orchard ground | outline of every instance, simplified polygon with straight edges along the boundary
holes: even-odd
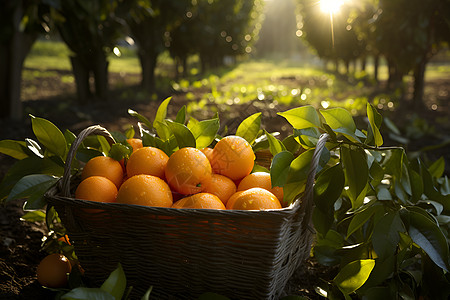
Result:
[[[129,107],[152,120],[161,101],[173,95],[168,114],[172,118],[181,106],[187,105],[189,115],[201,120],[219,113],[222,130],[234,131],[241,120],[256,112],[262,112],[262,127],[271,132],[280,132],[280,137],[290,134],[286,121],[276,113],[300,105],[311,104],[319,108],[327,106],[342,106],[352,111],[359,123],[358,128],[365,128],[365,101],[375,102],[383,116],[392,120],[399,129],[403,140],[399,140],[387,126],[383,126],[385,143],[389,145],[402,143],[410,154],[428,147],[437,148],[425,152],[426,158],[432,161],[443,155],[446,161],[446,174],[450,176],[450,135],[450,68],[445,64],[441,70],[438,65],[427,76],[424,101],[426,109],[416,112],[410,111],[411,82],[405,83],[407,93],[403,96],[392,94],[383,94],[383,81],[378,85],[371,84],[367,76],[346,77],[321,71],[310,67],[306,69],[287,67],[281,70],[279,64],[268,62],[252,62],[241,64],[237,68],[225,70],[220,77],[216,76],[177,82],[162,81],[157,84],[163,87],[157,95],[148,95],[138,89],[139,73],[135,70],[128,73],[114,68],[110,75],[111,90],[108,102],[93,102],[82,106],[76,103],[74,82],[70,71],[66,69],[44,69],[28,65],[24,71],[22,95],[24,106],[24,122],[0,120],[0,140],[33,138],[28,114],[48,119],[61,129],[69,129],[76,134],[89,125],[100,124],[112,131],[123,131],[131,125],[136,125],[137,120],[127,113]],[[51,294],[37,283],[35,275],[37,264],[47,254],[40,251],[41,240],[46,234],[45,224],[19,221],[23,213],[20,201],[0,207],[0,299],[47,299]],[[335,274],[333,269],[320,266],[311,258],[297,273],[289,285],[289,294],[305,295],[313,299],[321,298],[314,292],[314,286],[322,279],[331,280]],[[15,160],[0,154],[0,179]]]

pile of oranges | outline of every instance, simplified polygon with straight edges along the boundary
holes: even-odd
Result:
[[[251,146],[244,138],[237,136],[226,136],[217,142],[214,148],[197,149],[192,147],[186,147],[176,150],[170,157],[161,150],[154,147],[143,147],[142,140],[134,138],[126,140],[134,149],[128,159],[120,162],[107,156],[97,156],[88,161],[82,170],[81,181],[75,192],[75,198],[79,199],[102,202],[112,202],[159,207],[169,207],[183,209],[189,208],[255,210],[278,209],[282,208],[283,192],[282,187],[272,187],[270,174],[265,172],[252,172],[255,162],[255,155]]]

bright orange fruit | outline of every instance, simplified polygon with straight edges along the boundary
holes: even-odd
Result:
[[[105,177],[99,176],[91,176],[81,181],[81,182],[77,187],[75,194],[75,199],[87,200],[99,202],[104,202],[108,203],[115,202],[118,191],[116,185],[112,181]]]
[[[268,191],[264,189],[260,188],[253,188],[243,191],[239,191],[232,195],[228,201],[226,207],[227,209],[240,210],[259,210],[274,209],[278,209],[282,208],[280,202],[275,195]]]
[[[199,193],[192,195],[179,200],[172,205],[173,208],[187,208],[208,209],[225,209],[223,202],[216,196],[212,194],[208,193]]]
[[[135,138],[131,138],[126,140],[132,147],[133,148],[133,152],[137,150],[138,149],[143,147],[143,143],[141,139]]]
[[[131,177],[135,175],[143,174],[156,176],[162,179],[166,178],[165,177],[165,170],[169,157],[161,150],[157,148],[153,147],[143,147],[134,151],[130,156],[127,162],[126,167],[127,173],[127,177]]]
[[[256,187],[262,188],[268,190],[276,196],[280,202],[283,201],[284,194],[282,187],[272,187],[271,178],[270,174],[266,172],[256,172],[248,175],[241,180],[237,188],[238,191],[241,191]]]
[[[81,174],[81,179],[83,180],[91,176],[102,176],[107,178],[113,182],[118,189],[123,181],[123,170],[121,164],[116,160],[110,157],[102,156],[98,156],[89,160],[84,167]]]
[[[221,139],[214,147],[212,155],[212,161],[211,165],[214,172],[228,177],[233,180],[239,180],[248,175],[252,170],[254,165],[255,155],[251,146],[244,138],[237,136],[228,136]]]
[[[212,172],[210,163],[207,157],[198,149],[190,147],[186,147],[178,150],[170,156],[166,166],[165,173],[166,179],[170,187],[177,192],[186,195],[194,194],[202,191],[204,183],[209,180],[210,180]]]
[[[141,174],[129,178],[123,183],[118,192],[116,202],[120,203],[160,207],[171,207],[173,203],[172,194],[171,190],[165,181],[158,177],[150,175],[145,175]]]
[[[212,174],[211,179],[206,182],[203,186],[203,192],[204,192],[216,195],[225,205],[230,197],[236,192],[236,186],[234,182],[229,178],[225,176],[218,174]]]

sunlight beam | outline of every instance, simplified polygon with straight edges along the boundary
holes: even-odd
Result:
[[[320,4],[321,11],[325,13],[334,14],[338,12],[339,12],[340,9],[344,2],[343,0],[320,0],[319,4]]]

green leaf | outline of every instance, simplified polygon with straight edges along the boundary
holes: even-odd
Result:
[[[213,118],[215,119],[205,120],[198,122],[193,123],[189,122],[188,127],[194,136],[197,148],[201,149],[211,145],[220,127],[219,118]]]
[[[420,246],[428,255],[434,263],[444,270],[449,271],[449,247],[446,238],[437,224],[421,214],[413,211],[409,211],[408,218],[409,223],[408,232],[413,242]]]
[[[441,157],[433,163],[428,169],[428,170],[432,177],[437,178],[438,178],[442,177],[445,170],[445,162],[444,157]]]
[[[385,186],[380,186],[380,187],[376,189],[378,189],[377,194],[377,199],[381,201],[388,201],[392,200],[392,196],[388,189],[389,188],[383,187]]]
[[[124,137],[126,142],[126,139],[129,139],[134,138],[136,133],[134,128],[133,126],[129,126],[125,131],[125,133],[120,135],[122,136],[119,138],[112,133],[111,133],[113,136],[116,142],[122,142],[124,141],[123,139]]]
[[[351,219],[350,223],[347,230],[347,239],[356,231],[360,228],[377,212],[383,210],[382,206],[378,205],[372,205],[360,211],[356,212],[355,213]]]
[[[421,197],[424,192],[424,190],[423,181],[421,177],[417,172],[410,168],[407,170],[409,171],[409,175],[411,186],[411,194],[413,203],[414,203],[421,199]]]
[[[289,152],[294,153],[296,152],[300,149],[301,145],[298,143],[293,135],[290,135],[285,138],[282,142],[287,151],[291,151]]]
[[[26,143],[22,141],[10,140],[3,140],[1,141],[0,142],[0,153],[2,153],[12,157],[19,160],[23,159],[29,156],[27,153],[26,147]]]
[[[138,118],[140,122],[144,123],[150,131],[153,127],[153,126],[151,122],[144,116],[131,109],[128,109],[128,113],[132,116]]]
[[[295,158],[291,163],[288,173],[287,183],[291,183],[304,181],[307,177],[310,170],[310,168],[312,157],[314,153],[314,149],[311,149],[304,152]]]
[[[63,158],[67,150],[66,140],[63,134],[54,124],[47,120],[42,118],[35,117],[31,115],[32,129],[36,137],[41,144],[50,152]]]
[[[189,131],[188,127],[183,124],[174,122],[167,122],[167,124],[173,134],[174,135],[177,142],[179,148],[190,147],[196,148],[196,140],[194,136],[190,130]]]
[[[75,141],[76,137],[76,135],[69,130],[67,128],[64,132],[64,136],[66,140],[66,144],[69,146]]]
[[[344,266],[333,280],[334,282],[343,293],[348,294],[352,293],[362,286],[366,281],[375,265],[375,260],[371,259],[360,260],[354,261]]]
[[[175,121],[176,122],[181,124],[185,124],[186,120],[186,105],[183,105],[182,107],[177,113]]]
[[[324,117],[327,124],[334,130],[335,130],[339,128],[344,128],[348,130],[350,132],[355,133],[356,129],[356,125],[355,124],[352,116],[349,111],[343,108],[331,108],[333,109],[321,110],[320,111],[320,112],[323,116]]]
[[[14,186],[6,200],[7,201],[11,201],[30,196],[37,187],[50,181],[53,183],[57,180],[55,177],[49,175],[41,174],[31,174],[33,175],[28,175],[21,178]]]
[[[26,141],[26,145],[28,149],[29,150],[37,156],[37,157],[42,158],[44,157],[44,152],[40,146],[37,142],[31,139],[27,138],[24,140]]]
[[[368,168],[366,155],[363,149],[358,147],[356,148],[353,147],[351,148],[344,145],[340,148],[341,158],[343,162],[345,175],[349,188],[347,192],[352,204],[352,208],[355,209],[362,205],[363,195],[362,195],[365,190],[368,183]]]
[[[45,220],[46,214],[43,212],[39,210],[35,210],[31,211],[28,211],[19,219],[31,222],[44,222]]]
[[[332,108],[334,109],[320,110],[320,111],[324,118],[326,122],[335,132],[343,134],[352,140],[359,142],[359,138],[356,134],[356,126],[350,112],[345,109],[341,108]]]
[[[261,112],[258,112],[248,117],[241,122],[238,127],[236,133],[236,135],[244,138],[251,146],[257,137],[260,130],[261,124]]]
[[[331,208],[325,211],[322,210],[317,207],[316,206],[313,210],[312,219],[314,226],[318,233],[322,235],[326,235],[327,233],[331,228],[333,224],[334,220],[334,208]]]
[[[375,258],[375,266],[366,282],[361,288],[362,294],[366,295],[367,291],[373,287],[377,287],[390,278],[397,267],[396,260],[400,258],[393,255],[386,258],[387,259]],[[377,300],[379,299],[374,299]]]
[[[102,290],[110,294],[117,300],[121,300],[125,291],[126,287],[126,279],[125,274],[122,267],[120,263],[119,263],[117,268],[113,271],[105,281],[100,288]]]
[[[169,137],[170,132],[168,132],[165,128],[165,120],[167,113],[167,109],[168,105],[172,98],[173,97],[169,97],[163,101],[158,108],[157,111],[153,124],[153,126],[156,130],[158,134],[161,139],[165,140],[169,139],[170,135]]]
[[[315,108],[311,106],[303,106],[301,107],[294,108],[284,112],[278,113],[278,114],[286,119],[293,127],[297,129],[301,129],[311,127],[320,127],[320,122],[319,117]]]
[[[383,143],[383,139],[379,130],[382,121],[382,117],[374,107],[369,103],[367,103],[367,114],[370,126],[371,132],[374,142],[377,147],[381,146]]]
[[[380,258],[384,259],[390,256],[394,255],[398,244],[400,240],[399,232],[404,232],[405,230],[402,221],[398,212],[391,212],[384,215],[375,225],[373,230],[372,241],[373,246],[375,251]]]
[[[150,287],[142,297],[141,300],[150,300],[150,295],[152,291],[153,287],[154,286],[150,286]]]
[[[314,148],[317,144],[317,142],[320,136],[320,132],[318,128],[314,127],[309,127],[311,128],[298,129],[294,129],[294,136],[299,140],[300,144],[304,146],[305,149]]]
[[[42,208],[46,204],[43,198],[44,193],[52,186],[58,181],[58,178],[48,175],[42,174],[31,174],[23,177],[15,184],[6,200],[7,201],[11,201],[24,198],[28,198],[27,204],[25,206],[26,209],[38,209]]]
[[[17,161],[8,171],[0,184],[0,199],[7,197],[11,190],[20,179],[25,176],[35,174],[43,174],[52,175],[58,177],[63,176],[64,168],[57,164],[52,160],[48,158],[44,158],[42,159],[35,156],[30,156],[30,157]]]
[[[280,152],[285,151],[286,151],[286,149],[283,143],[277,139],[271,134],[264,130],[264,132],[267,137],[269,144],[269,148],[272,155],[274,156]]]
[[[87,299],[92,300],[115,300],[115,297],[99,288],[94,288],[78,287],[74,289],[73,289],[67,293],[61,296],[61,300],[83,300]]]
[[[270,171],[272,186],[282,186],[286,183],[287,177],[291,162],[294,160],[294,156],[291,152],[287,151],[282,151],[277,154],[273,157],[272,162],[270,167]]]
[[[97,138],[100,144],[100,148],[101,152],[105,154],[107,157],[109,154],[109,152],[111,148],[111,146],[104,136],[102,136],[98,135]]]
[[[122,159],[131,155],[132,151],[133,150],[131,146],[127,146],[119,143],[116,143],[112,145],[108,156],[118,161],[119,161]]]
[[[154,128],[155,128],[158,135],[162,140],[169,140],[171,137],[171,131],[168,124],[168,121],[165,120],[161,122],[157,121],[154,121]]]
[[[314,188],[314,200],[317,207],[324,212],[331,210],[333,210],[334,204],[341,194],[345,184],[345,180],[344,173],[340,164],[336,164],[320,173],[316,181]]]

